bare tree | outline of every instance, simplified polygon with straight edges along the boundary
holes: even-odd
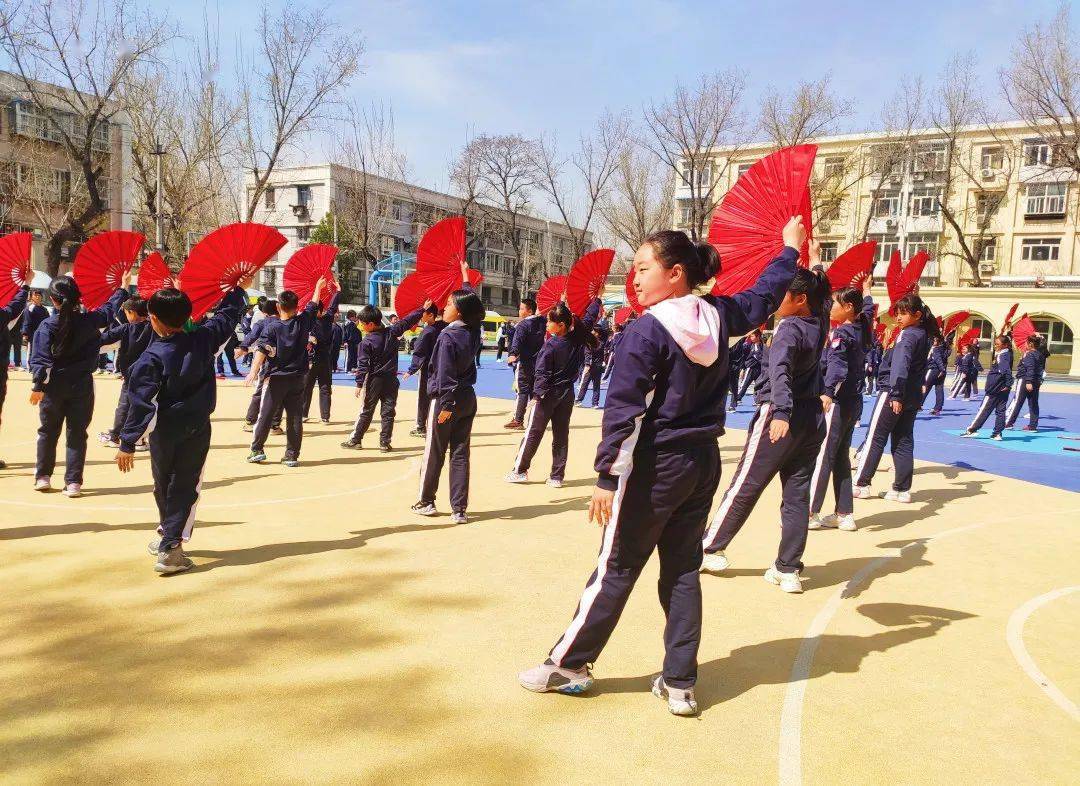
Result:
[[[777,148],[805,144],[820,136],[836,133],[840,122],[852,115],[855,107],[854,101],[839,96],[832,90],[830,73],[818,80],[801,82],[790,96],[785,96],[772,89],[762,98],[759,123],[762,130]]]
[[[672,227],[674,179],[665,165],[651,153],[628,139],[619,151],[611,189],[599,208],[607,230],[633,253],[650,233]]]
[[[6,3],[0,10],[0,44],[13,67],[18,88],[16,97],[31,105],[33,128],[28,131],[45,142],[56,144],[73,168],[69,179],[87,194],[79,209],[66,211],[62,223],[51,228],[46,245],[46,263],[50,274],[57,274],[66,244],[84,240],[108,211],[107,195],[111,150],[110,125],[121,111],[120,90],[124,79],[141,64],[152,60],[171,36],[171,29],[156,17],[138,12],[130,0],[115,0],[90,6],[83,0]]]
[[[606,196],[619,163],[619,153],[625,147],[628,131],[628,118],[624,115],[614,115],[606,111],[601,117],[592,133],[580,137],[577,150],[566,156],[561,154],[554,138],[540,139],[535,146],[538,182],[559,214],[572,242],[574,258],[580,258],[588,249],[587,239],[594,218],[601,202]]]
[[[1039,23],[1022,34],[1013,51],[1010,66],[1001,72],[1001,82],[1007,101],[1020,118],[1051,145],[1052,161],[1055,166],[1066,166],[1080,173],[1080,48],[1073,32],[1068,4],[1062,4],[1054,18],[1047,23]]]
[[[676,184],[689,192],[687,225],[694,240],[705,236],[705,227],[720,198],[719,186],[737,150],[746,125],[742,104],[745,82],[743,75],[735,70],[703,76],[694,90],[678,85],[673,95],[659,104],[653,103],[646,107],[644,117],[647,128],[646,143],[656,156],[673,171]],[[728,147],[723,158],[717,157],[715,149],[722,145]]]
[[[324,9],[289,4],[274,16],[264,4],[257,23],[258,45],[251,59],[241,62],[239,75],[242,111],[240,146],[250,184],[245,197],[244,220],[252,220],[275,167],[294,146],[331,118],[332,109],[340,102],[343,92],[358,71],[363,45],[356,33],[339,32],[339,23]]]

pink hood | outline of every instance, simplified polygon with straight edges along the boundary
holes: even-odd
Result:
[[[716,308],[696,295],[691,294],[681,297],[667,299],[650,307],[647,312],[656,318],[672,337],[690,361],[706,367],[710,366],[717,360],[721,333],[719,313]]]

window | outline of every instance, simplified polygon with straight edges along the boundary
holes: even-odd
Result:
[[[936,255],[938,243],[938,235],[935,233],[914,233],[907,236],[905,248],[906,250],[905,259],[910,259],[916,254],[920,252],[925,252],[932,257]],[[927,265],[926,271],[929,272],[933,263]]]
[[[823,172],[824,178],[828,179],[833,178],[839,178],[843,175],[845,162],[844,157],[839,156],[825,158]]]
[[[1023,144],[1023,161],[1025,166],[1049,166],[1052,162],[1051,145],[1043,140],[1026,140]]]
[[[869,156],[873,167],[872,171],[881,175],[887,175],[899,178],[906,158],[906,147],[901,144],[893,143],[875,145],[870,149]]]
[[[275,206],[275,191],[273,187],[268,187],[264,193],[264,205],[265,209],[272,210]]]
[[[738,164],[737,169],[737,179],[741,177],[750,169],[754,162],[746,162]]]
[[[885,275],[889,261],[892,255],[899,247],[899,241],[897,236],[893,235],[870,235],[867,239],[877,241],[875,263],[873,272],[874,278],[883,279]]]
[[[1021,253],[1022,260],[1036,262],[1055,261],[1059,259],[1061,238],[1032,238],[1022,240]]]
[[[893,191],[883,191],[881,192],[876,192],[873,200],[872,213],[873,217],[878,218],[896,218],[899,213],[900,197],[899,192]]]
[[[997,212],[1005,197],[1005,192],[981,192],[976,195],[975,209],[977,222],[985,222],[992,218]]]
[[[1074,339],[1072,329],[1062,321],[1049,317],[1033,318],[1032,321],[1037,331],[1047,338],[1048,344],[1047,348],[1052,355],[1071,357]]]
[[[947,147],[943,142],[927,145],[921,145],[916,148],[914,169],[915,173],[937,173],[944,172],[946,167]]]
[[[1025,192],[1026,203],[1025,210],[1025,216],[1063,216],[1065,212],[1067,186],[1063,183],[1049,183],[1045,184],[1027,184]]]
[[[711,181],[711,165],[706,162],[701,165],[697,172],[696,183],[698,187],[708,188]],[[681,169],[682,185],[687,186],[691,185],[694,181],[694,170],[691,162],[683,161]]]
[[[491,286],[482,286],[481,297],[482,301],[486,304],[491,303]]]
[[[942,189],[938,188],[915,188],[912,193],[910,204],[912,216],[937,216],[940,211],[940,200],[942,196]]]
[[[71,173],[67,170],[51,169],[51,183],[50,195],[54,202],[61,204],[67,204],[70,200],[70,195]],[[106,202],[108,201],[109,189],[109,182],[101,178],[98,182],[100,194]]]
[[[832,262],[837,258],[838,252],[838,244],[835,242],[827,242],[820,245],[820,258],[822,262]]]
[[[978,258],[980,262],[992,262],[996,261],[997,242],[997,237],[987,237],[982,239],[981,245],[978,249]],[[978,247],[980,242],[977,238],[973,244]]]
[[[995,146],[985,146],[981,148],[981,168],[985,170],[1001,170],[1004,164],[1003,155],[1003,146],[997,145]]]
[[[396,239],[392,236],[388,235],[383,235],[380,241],[380,248],[383,255],[388,256],[394,253],[397,247]]]
[[[693,220],[693,204],[691,199],[677,199],[679,211],[680,226],[689,226]]]
[[[297,191],[297,205],[310,210],[311,204],[311,189],[310,185],[299,185],[296,187]]]

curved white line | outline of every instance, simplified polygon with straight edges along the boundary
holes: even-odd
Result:
[[[1075,720],[1080,720],[1080,707],[1061,692],[1037,666],[1029,654],[1023,642],[1023,632],[1026,621],[1034,612],[1047,603],[1080,590],[1080,584],[1054,590],[1029,600],[1013,612],[1007,624],[1006,639],[1012,653],[1023,670],[1046,694],[1049,698]]]

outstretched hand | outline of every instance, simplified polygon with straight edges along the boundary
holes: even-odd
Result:
[[[784,227],[782,233],[784,245],[800,251],[808,233],[803,225],[803,220],[801,215],[796,215],[791,218]]]
[[[129,268],[121,277],[120,288],[126,291],[130,286],[132,278],[132,270]]]

